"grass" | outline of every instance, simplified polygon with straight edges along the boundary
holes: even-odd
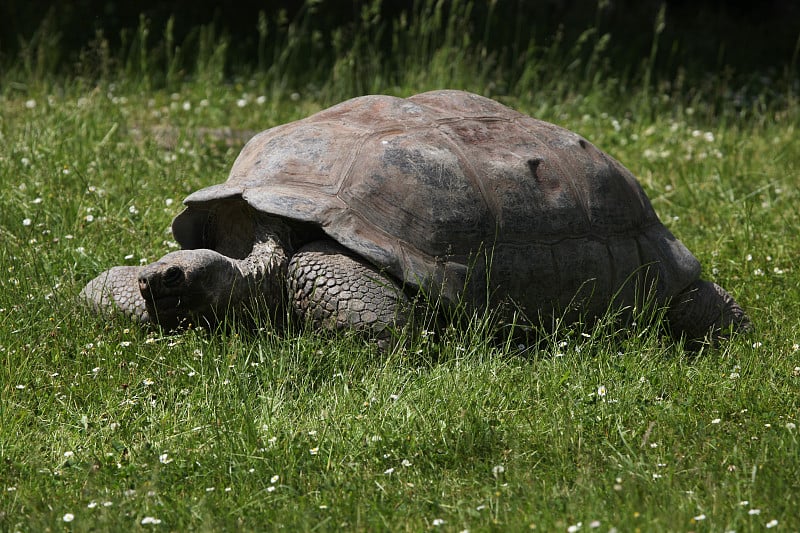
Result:
[[[342,81],[343,69],[364,66],[345,61],[314,87],[298,86],[259,71],[224,77],[214,41],[197,76],[168,80],[147,60],[121,60],[99,79],[49,77],[23,67],[6,76],[0,95],[0,200],[0,527],[3,531],[77,530],[447,530],[751,531],[775,526],[785,531],[800,530],[800,446],[797,429],[800,406],[800,291],[797,275],[800,248],[798,106],[779,78],[739,85],[732,79],[655,81],[645,87],[602,70],[602,49],[595,64],[569,68],[577,60],[555,43],[530,70],[512,72],[473,66],[467,49],[444,40],[403,59],[408,77],[385,78],[377,57],[353,80]],[[324,338],[302,331],[191,331],[173,336],[91,316],[74,301],[84,282],[111,265],[150,262],[175,246],[166,230],[186,193],[223,179],[239,148],[198,135],[205,127],[258,130],[306,115],[333,101],[365,91],[411,94],[435,86],[467,88],[490,94],[509,79],[500,98],[523,111],[578,131],[625,163],[641,180],[662,220],[701,258],[706,276],[727,288],[748,309],[758,332],[692,356],[644,322],[623,333],[606,323],[592,329],[562,328],[536,350],[489,342],[479,320],[470,328],[425,334],[408,347],[385,354],[354,337]],[[167,144],[152,132],[164,125],[178,128]],[[138,65],[154,70],[146,81],[126,73]],[[365,44],[360,41],[341,51],[342,58]],[[432,83],[420,74],[433,68]]]

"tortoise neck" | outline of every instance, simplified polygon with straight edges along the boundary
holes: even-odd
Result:
[[[278,245],[290,256],[293,251],[294,232],[291,227],[281,218],[269,216],[262,216],[253,221],[254,242],[256,245],[260,243],[272,243]]]
[[[245,282],[240,285],[247,294],[241,294],[243,301],[259,300],[269,308],[277,310],[285,299],[285,282],[288,266],[289,249],[287,249],[288,233],[284,233],[283,228],[266,225],[259,225],[256,229],[255,241],[251,251],[246,257],[236,262],[238,268]]]

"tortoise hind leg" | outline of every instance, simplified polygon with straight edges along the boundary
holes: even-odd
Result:
[[[309,320],[315,327],[331,330],[351,328],[367,333],[381,340],[387,340],[391,335],[392,326],[401,327],[407,322],[409,305],[407,297],[395,282],[366,261],[353,255],[340,245],[331,241],[316,241],[305,246],[292,256],[288,270],[291,304],[296,315],[305,320]]]
[[[752,324],[744,311],[728,292],[715,283],[703,280],[697,280],[681,293],[673,298],[667,313],[667,317],[673,336],[677,337],[684,336],[692,343],[700,342],[707,338],[714,342],[727,336],[732,331],[742,333],[752,331]]]

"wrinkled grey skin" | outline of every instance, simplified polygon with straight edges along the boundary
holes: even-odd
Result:
[[[700,263],[661,223],[635,177],[618,162],[575,133],[526,116],[489,99],[458,91],[434,91],[405,99],[383,96],[357,97],[307,118],[260,133],[243,148],[226,182],[197,191],[184,200],[187,207],[173,222],[173,234],[183,248],[146,267],[115,267],[90,282],[80,296],[99,313],[121,312],[138,322],[173,327],[183,324],[213,324],[229,313],[282,315],[284,310],[323,329],[353,328],[379,337],[407,322],[414,301],[432,301],[446,309],[496,307],[504,318],[522,317],[533,326],[552,324],[555,320],[591,320],[612,307],[631,310],[650,296],[663,307],[671,334],[697,341],[752,329],[747,315],[724,289],[700,278]]]
[[[257,243],[246,258],[237,260],[208,249],[178,250],[145,267],[114,267],[88,283],[80,295],[98,313],[120,312],[143,324],[158,324],[166,328],[194,325],[215,325],[224,315],[239,312],[252,319],[254,313],[268,313],[279,320],[287,301],[294,313],[321,328],[332,330],[350,328],[366,332],[383,341],[390,335],[389,327],[401,327],[407,319],[408,299],[396,283],[373,266],[356,257],[336,243],[325,240],[311,242],[295,253],[290,262],[277,236],[261,232],[265,241]]]
[[[285,270],[286,257],[279,253],[272,255],[262,249],[257,256],[243,261],[233,259],[209,249],[183,250],[170,253],[146,267],[123,266],[110,269],[93,280],[83,289],[81,296],[98,311],[116,308],[137,321],[144,323],[158,323],[167,328],[177,327],[184,319],[196,323],[210,322],[230,311],[240,309],[255,295],[268,299],[279,299],[282,295],[271,286],[266,275],[278,269]]]

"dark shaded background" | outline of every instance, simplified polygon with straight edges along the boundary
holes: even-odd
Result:
[[[679,67],[698,73],[728,68],[740,73],[796,68],[798,39],[800,35],[800,2],[793,0],[763,0],[741,1],[705,0],[613,0],[599,2],[595,0],[496,0],[491,19],[487,19],[488,2],[476,0],[469,20],[476,37],[489,52],[513,50],[533,38],[546,45],[561,27],[566,44],[590,27],[612,35],[609,52],[614,64],[612,68],[625,69],[647,57],[652,43],[654,22],[661,5],[666,4],[666,21],[657,66],[664,74]],[[229,56],[239,64],[257,67],[258,33],[256,27],[260,11],[264,12],[271,25],[276,25],[283,10],[283,19],[294,20],[307,8],[307,2],[245,0],[225,3],[202,0],[151,1],[90,0],[43,1],[39,0],[3,0],[0,4],[0,62],[7,65],[15,60],[47,19],[47,32],[57,35],[60,49],[58,69],[67,70],[100,29],[109,43],[113,55],[124,31],[136,31],[142,13],[150,20],[154,41],[163,37],[163,29],[170,16],[174,16],[175,43],[182,43],[196,26],[213,23],[219,34],[230,36]],[[346,29],[359,18],[364,1],[316,1],[311,25],[325,41],[338,28]],[[384,0],[380,7],[380,18],[388,28],[404,13],[408,14],[425,2],[409,0]],[[391,34],[389,30],[375,46],[387,48]]]

